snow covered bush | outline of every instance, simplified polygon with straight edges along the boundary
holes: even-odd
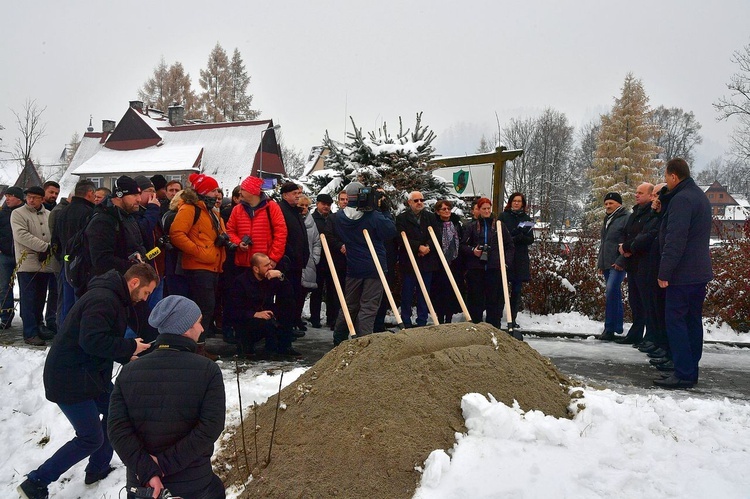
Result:
[[[712,262],[714,278],[708,285],[706,301],[704,307],[704,317],[709,317],[719,325],[725,322],[738,332],[750,332],[750,236],[742,239],[729,239],[725,245],[712,249]]]

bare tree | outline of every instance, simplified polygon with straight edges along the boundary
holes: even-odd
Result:
[[[46,109],[46,106],[40,109],[35,100],[27,99],[21,112],[11,110],[16,118],[17,128],[22,137],[16,139],[15,146],[15,151],[22,165],[24,165],[31,160],[31,155],[36,144],[45,134],[46,128],[46,124],[41,122],[41,116]]]
[[[305,156],[303,152],[292,147],[288,147],[282,142],[280,145],[284,167],[289,178],[296,179],[300,177],[303,173],[305,162]]]
[[[737,116],[739,123],[735,128],[731,138],[733,153],[738,159],[750,160],[750,43],[741,49],[733,53],[732,60],[740,69],[731,76],[727,89],[731,92],[729,97],[722,97],[713,105],[719,114],[719,120],[727,120],[732,117]]]
[[[693,150],[696,145],[703,143],[703,139],[699,133],[702,126],[695,118],[694,112],[686,112],[679,108],[666,108],[660,105],[651,116],[651,122],[659,128],[656,138],[656,144],[664,150],[658,156],[665,161],[677,157],[685,159],[691,166],[694,162]]]

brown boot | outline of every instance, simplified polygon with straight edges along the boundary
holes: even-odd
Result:
[[[197,354],[205,357],[213,361],[216,361],[218,357],[217,355],[212,354],[207,351],[205,347],[205,343],[198,343],[197,346],[196,352]]]

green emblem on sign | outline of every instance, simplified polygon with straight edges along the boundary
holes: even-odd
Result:
[[[469,176],[469,171],[459,170],[453,174],[453,182],[455,191],[459,194],[463,193],[466,188],[468,184]]]

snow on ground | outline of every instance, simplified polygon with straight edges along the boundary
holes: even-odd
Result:
[[[605,497],[749,497],[750,471],[747,466],[750,450],[750,404],[726,399],[698,399],[687,392],[673,393],[660,390],[624,395],[613,391],[584,388],[584,398],[573,404],[576,415],[572,420],[556,419],[531,410],[528,414],[477,394],[467,394],[460,402],[466,422],[467,434],[458,434],[454,448],[434,451],[424,464],[423,481],[415,497],[419,499],[514,497],[567,497],[586,498]],[[72,428],[56,406],[44,398],[42,374],[46,350],[0,346],[0,439],[7,448],[0,460],[0,497],[16,497],[15,489],[24,477],[73,436]],[[112,463],[119,468],[106,479],[90,487],[83,485],[85,462],[79,463],[49,487],[52,497],[83,497],[118,498],[124,483],[124,468],[116,454]],[[259,364],[240,375],[241,393],[246,415],[253,401],[261,402],[278,391],[280,376],[266,373],[269,364]],[[525,330],[552,330],[598,334],[602,324],[573,313],[539,318],[524,313],[518,318]],[[227,426],[239,424],[237,379],[232,363],[222,364],[227,395]],[[284,386],[294,381],[305,369],[297,368],[284,374]],[[706,335],[710,340],[723,335],[737,341],[735,332],[720,330]],[[572,340],[561,340],[547,348],[564,348]],[[631,348],[620,348],[619,355],[639,355]],[[721,346],[742,357],[748,354],[743,350]]]
[[[457,434],[457,443],[450,451],[436,450],[426,460],[421,486],[415,495],[416,499],[516,497],[572,497],[579,498],[620,497],[740,498],[749,496],[750,476],[747,465],[750,436],[747,429],[750,418],[750,405],[723,400],[676,399],[666,395],[622,395],[609,390],[584,389],[585,397],[571,405],[577,415],[571,420],[554,418],[535,411],[523,412],[517,406],[512,408],[478,394],[468,394],[462,398],[462,408],[468,430],[467,434]]]
[[[7,347],[0,347],[0,400],[4,401],[0,409],[0,440],[7,450],[0,454],[0,498],[17,498],[16,487],[25,479],[24,475],[37,467],[75,435],[72,427],[56,405],[45,399],[42,375],[47,350]],[[83,484],[86,461],[80,462],[49,487],[51,497],[93,497],[111,499],[120,498],[120,490],[125,486],[125,469],[116,453],[111,463],[118,468],[108,477],[91,487]],[[265,372],[268,364],[258,364],[240,375],[242,400],[245,416],[254,401],[261,403],[279,390],[279,374],[270,375]],[[225,385],[227,405],[227,427],[239,425],[239,407],[236,375],[231,363],[223,363],[222,368]],[[283,386],[290,384],[304,372],[305,368],[296,368],[283,374]],[[43,447],[40,442],[48,439]]]
[[[527,312],[520,312],[517,320],[524,330],[532,331],[559,332],[598,335],[603,331],[603,323],[589,318],[577,312],[542,315],[534,315]],[[717,325],[704,318],[704,339],[708,341],[720,341],[750,344],[750,333],[738,333],[727,324]],[[632,325],[625,322],[625,332]]]

